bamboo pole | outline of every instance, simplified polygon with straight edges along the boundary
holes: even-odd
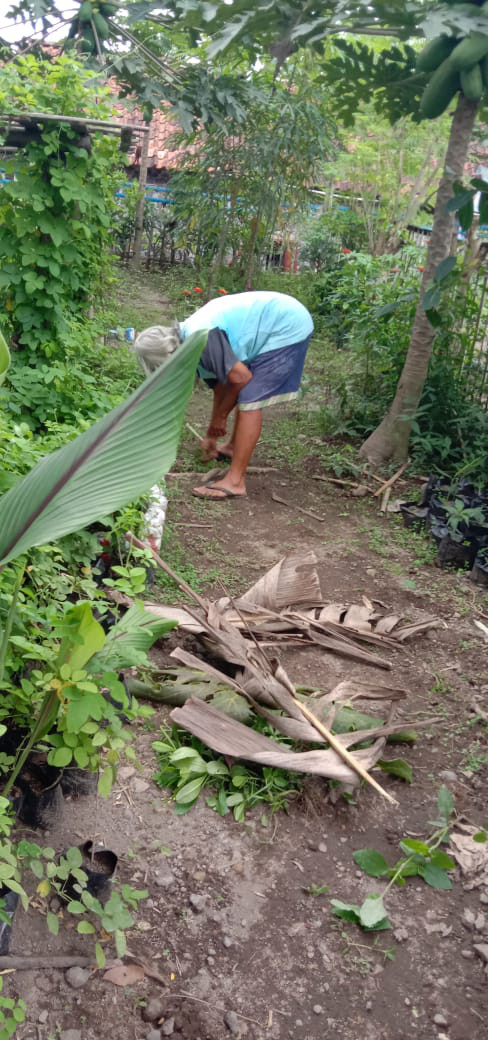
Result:
[[[129,129],[144,133],[148,132],[146,126],[139,124],[132,124],[115,121],[105,121],[84,117],[47,113],[14,110],[6,113],[0,113],[0,121],[2,122],[13,118],[20,122],[27,122],[34,120],[49,122],[72,124],[90,128],[94,127],[107,130],[114,129]]]
[[[131,266],[136,267],[140,267],[142,256],[142,243],[145,197],[145,190],[147,178],[149,140],[150,129],[148,126],[143,138],[139,179],[139,198],[137,204],[135,219],[135,233],[133,257]]]
[[[398,801],[383,788],[368,772],[356,758],[347,750],[330,730],[301,702],[294,697],[295,704],[304,716],[327,741],[333,749],[354,772],[373,787],[389,801],[392,805],[399,805]]]

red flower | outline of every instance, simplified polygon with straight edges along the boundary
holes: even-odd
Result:
[[[393,268],[392,271],[392,273],[399,273],[399,268]]]
[[[224,288],[219,288],[218,291],[219,294],[224,295],[228,294],[228,290],[227,290]]]
[[[183,295],[187,296],[191,295],[191,291],[187,289],[184,289],[183,291],[182,289]]]
[[[193,290],[193,292],[198,293],[203,293],[203,289],[199,287],[194,287]]]
[[[418,265],[418,270],[421,272],[423,272],[425,269],[424,265]]]
[[[352,252],[351,249],[345,247],[340,249],[341,254],[349,254]]]

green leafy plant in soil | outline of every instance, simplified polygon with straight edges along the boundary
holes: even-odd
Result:
[[[63,343],[69,330],[69,319],[92,303],[109,265],[110,223],[116,207],[115,190],[121,175],[120,153],[113,138],[100,134],[80,136],[80,129],[67,123],[48,122],[41,126],[40,132],[31,134],[27,144],[4,162],[8,178],[2,189],[0,200],[0,253],[3,259],[0,275],[0,301],[16,342],[30,354],[40,351],[46,357],[63,356]],[[47,57],[22,56],[4,66],[0,91],[0,108],[5,109],[69,112],[98,119],[110,119],[109,91],[98,84],[96,98],[93,89],[93,76],[74,57],[63,54],[54,63]]]
[[[12,997],[6,997],[2,995],[3,985],[3,980],[0,975],[0,1040],[10,1040],[16,1031],[19,1025],[25,1021],[26,1013],[26,1007],[25,1002],[21,999],[16,999]]]
[[[266,804],[272,813],[287,808],[290,800],[296,796],[302,785],[300,777],[284,770],[258,766],[252,767],[237,763],[229,766],[223,757],[213,752],[200,741],[177,727],[162,728],[161,739],[154,741],[152,746],[157,755],[159,768],[154,778],[158,785],[171,791],[175,810],[179,815],[188,812],[197,802],[203,790],[210,790],[207,805],[223,816],[231,812],[237,822],[243,822],[248,811],[261,804]],[[270,731],[277,740],[277,734],[259,720],[254,727],[262,732]]]
[[[333,912],[337,917],[355,923],[367,931],[378,931],[392,928],[385,905],[384,900],[393,884],[405,885],[408,877],[419,877],[429,886],[438,890],[451,890],[452,884],[447,872],[455,869],[455,861],[439,847],[448,841],[450,830],[454,821],[454,801],[451,793],[447,787],[442,786],[439,791],[437,806],[438,818],[434,825],[436,829],[425,842],[407,838],[400,842],[400,847],[404,855],[390,867],[382,854],[374,849],[358,849],[353,855],[354,861],[368,876],[377,878],[386,877],[391,878],[382,893],[370,893],[360,906],[335,899],[331,900]]]

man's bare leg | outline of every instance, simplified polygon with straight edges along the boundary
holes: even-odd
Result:
[[[225,496],[219,492],[219,488],[226,490],[237,496],[244,496],[246,492],[245,475],[251,458],[260,436],[262,425],[262,409],[246,411],[237,411],[235,430],[233,437],[233,454],[231,463],[228,471],[222,480],[216,481],[212,489],[201,486],[194,489],[200,497],[207,497],[211,499],[220,499]]]
[[[235,413],[232,433],[229,439],[222,445],[218,445],[218,451],[222,454],[228,456],[229,460],[233,457],[237,426],[240,412],[236,409]]]

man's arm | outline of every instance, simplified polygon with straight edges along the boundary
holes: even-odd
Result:
[[[241,389],[249,383],[252,378],[252,374],[245,364],[239,361],[228,371],[226,383],[218,383],[215,387],[213,393],[213,405],[212,414],[207,431],[207,435],[201,442],[202,453],[209,458],[215,457],[216,451],[216,442],[217,438],[224,436],[226,432],[228,416],[234,407]]]

